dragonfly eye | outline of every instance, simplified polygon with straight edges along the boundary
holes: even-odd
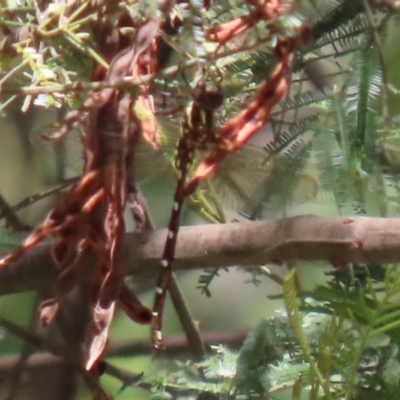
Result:
[[[215,110],[221,106],[223,102],[223,96],[221,88],[214,83],[210,82],[205,84],[201,83],[197,84],[191,91],[191,95],[194,101],[200,108],[208,110]]]

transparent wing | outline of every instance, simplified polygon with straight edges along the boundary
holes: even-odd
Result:
[[[242,149],[226,157],[218,167],[216,173],[212,176],[211,181],[221,205],[231,210],[243,210],[250,215],[260,214],[260,210],[267,208],[276,209],[288,204],[296,204],[306,202],[314,198],[318,191],[318,185],[316,179],[311,175],[303,173],[304,159],[296,155],[277,155],[270,151],[253,145],[245,145]],[[180,124],[181,112],[173,115],[158,117],[162,146],[157,151],[144,142],[140,143],[135,154],[136,179],[138,183],[154,179],[162,172],[174,173],[173,165],[176,145],[180,135]],[[82,173],[84,163],[83,156],[82,133],[78,130],[71,131],[59,141],[45,139],[51,136],[56,128],[55,124],[48,124],[37,128],[31,132],[30,138],[35,147],[41,152],[48,163],[63,171],[64,178]],[[208,189],[206,183],[201,183],[201,189],[207,195]]]
[[[83,137],[83,133],[79,130],[72,130],[66,135],[59,139],[52,139],[59,126],[53,122],[49,124],[41,125],[32,130],[30,134],[30,140],[36,149],[40,152],[45,163],[50,168],[55,168],[61,179],[65,179],[82,173],[84,164],[83,153],[83,145],[82,141]]]
[[[212,179],[216,190],[225,206],[231,209],[244,211],[255,218],[260,217],[261,211],[265,208],[273,210],[282,209],[285,205],[302,203],[312,200],[318,192],[318,182],[312,175],[304,173],[304,160],[298,157],[273,155],[264,150],[248,144],[236,153],[228,156],[220,165],[215,175]]]

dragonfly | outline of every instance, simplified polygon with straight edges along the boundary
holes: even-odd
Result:
[[[272,203],[282,211],[286,205],[302,203],[312,200],[317,195],[318,189],[317,181],[313,176],[302,171],[303,157],[293,155],[293,149],[281,148],[282,154],[273,154],[277,147],[258,147],[254,145],[246,145],[234,154],[228,155],[219,165],[215,173],[200,184],[195,193],[190,196],[192,200],[191,204],[205,217],[214,222],[226,222],[224,210],[226,208],[245,213],[252,219],[259,217],[265,207],[270,207]],[[157,177],[162,170],[168,171],[178,179],[169,226],[169,233],[161,263],[170,272],[161,274],[157,284],[153,316],[152,340],[156,348],[162,349],[162,316],[166,293],[168,289],[177,235],[179,230],[181,210],[185,197],[181,192],[189,172],[189,166],[205,152],[212,144],[212,138],[206,138],[196,148],[197,155],[192,149],[192,155],[184,161],[176,161],[176,149],[185,148],[189,145],[185,141],[185,130],[190,130],[193,110],[193,106],[187,108],[184,112],[168,117],[162,116],[158,119],[161,137],[159,150],[144,143],[137,149],[135,157],[136,173],[132,175],[138,178],[139,183]],[[79,173],[83,160],[78,157],[85,133],[76,130],[68,134],[61,143],[48,142],[42,137],[52,130],[52,125],[34,130],[31,135],[32,141],[39,150],[43,152],[43,156],[55,162],[59,145],[64,144],[66,169]],[[307,153],[307,147],[299,136],[296,146],[298,153]],[[290,133],[281,132],[281,139],[287,137]],[[183,124],[181,133],[179,123]]]

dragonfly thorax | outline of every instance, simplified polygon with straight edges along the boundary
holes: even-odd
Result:
[[[195,103],[201,108],[207,110],[215,110],[221,106],[223,102],[223,96],[222,91],[220,86],[213,82],[208,82],[200,81],[191,91],[191,95],[194,103]]]

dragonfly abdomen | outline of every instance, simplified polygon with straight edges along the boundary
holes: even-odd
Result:
[[[216,133],[214,127],[214,120],[213,116],[214,110],[222,104],[222,94],[219,88],[215,85],[206,85],[202,80],[192,91],[193,101],[187,108],[181,123],[182,135],[178,143],[177,152],[175,159],[175,166],[179,174],[178,180],[174,195],[173,206],[168,226],[167,236],[161,261],[161,272],[157,283],[155,299],[153,310],[152,333],[152,340],[156,349],[163,349],[162,328],[162,314],[167,293],[170,283],[175,252],[180,223],[180,218],[183,202],[188,193],[185,186],[190,167],[194,159],[196,152],[206,150],[216,145],[217,141]]]

